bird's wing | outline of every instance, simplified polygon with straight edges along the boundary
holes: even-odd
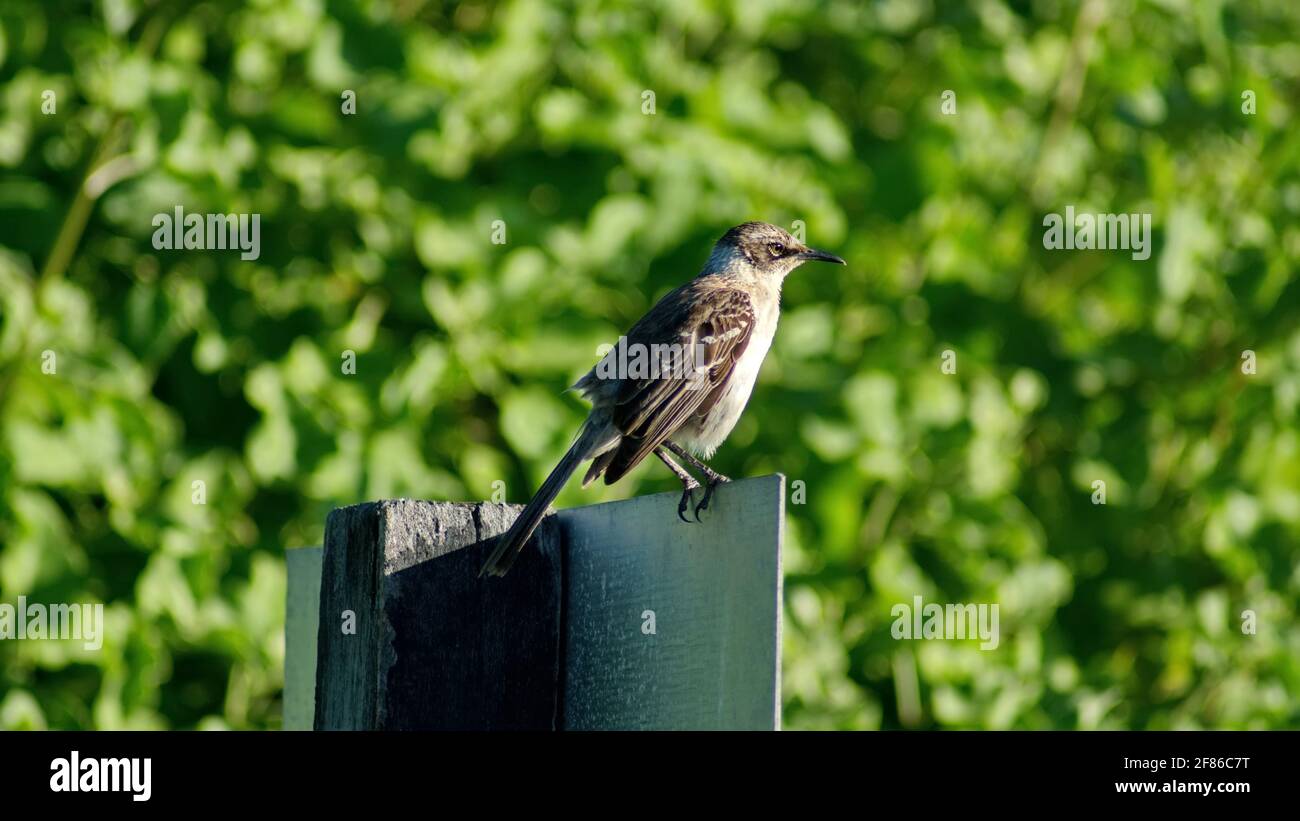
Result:
[[[605,471],[605,483],[615,482],[679,429],[693,415],[705,415],[725,392],[735,365],[747,347],[757,319],[747,293],[733,288],[715,288],[692,293],[684,288],[670,294],[627,334],[628,343],[677,345],[686,360],[680,368],[660,357],[661,372],[646,378],[622,380],[612,414],[613,421],[623,435],[621,446]]]

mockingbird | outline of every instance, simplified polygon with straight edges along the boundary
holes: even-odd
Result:
[[[703,270],[693,280],[664,296],[597,365],[573,386],[594,406],[570,448],[510,528],[499,539],[479,574],[505,575],[566,482],[583,461],[593,460],[583,479],[584,488],[601,476],[611,485],[653,452],[684,483],[677,514],[683,521],[700,483],[671,457],[671,451],[705,476],[706,488],[694,512],[697,522],[718,484],[729,480],[699,460],[710,458],[732,430],[745,407],[777,328],[782,280],[806,260],[846,263],[837,256],[809,248],[778,226],[753,221],[731,228],[716,244]]]

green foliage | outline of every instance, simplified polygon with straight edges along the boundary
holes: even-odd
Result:
[[[806,488],[806,504],[789,504],[783,721],[787,727],[1247,728],[1300,726],[1300,425],[1300,226],[1299,6],[1289,0],[1021,2],[477,2],[262,0],[253,3],[9,0],[0,22],[0,601],[104,601],[109,626],[100,652],[61,642],[0,641],[0,727],[277,727],[280,717],[285,548],[319,543],[331,507],[377,497],[489,499],[498,479],[522,502],[562,452],[586,409],[563,390],[662,293],[694,273],[723,229],[745,219],[806,223],[809,242],[846,257],[848,269],[805,268],[787,282],[783,323],[750,409],[715,463],[733,477],[780,471]],[[890,608],[919,594],[928,601],[1000,603],[1001,643],[894,641]],[[1079,211],[1153,214],[1154,253],[1045,250],[1042,219],[1070,205]],[[260,213],[262,254],[154,250],[152,217],[180,205],[188,212]],[[561,506],[674,488],[673,477],[649,464],[614,488],[566,489]],[[1241,632],[1244,610],[1258,614],[1258,634]],[[1092,504],[1094,480],[1106,481],[1106,505]],[[1242,351],[1256,352],[1257,373],[1242,373]],[[343,90],[355,90],[356,114],[342,113]],[[957,373],[941,372],[943,351],[955,352]],[[493,221],[504,221],[507,243],[492,243]]]

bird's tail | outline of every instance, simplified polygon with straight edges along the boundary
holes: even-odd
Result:
[[[592,418],[588,420],[570,448],[505,534],[499,537],[491,553],[480,570],[479,575],[504,576],[510,569],[530,537],[542,520],[551,504],[580,464],[603,449],[607,428],[607,420]]]

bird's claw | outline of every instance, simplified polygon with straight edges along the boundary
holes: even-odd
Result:
[[[693,491],[701,486],[697,483],[693,482],[685,486],[679,503],[677,512],[680,519],[685,523],[691,523],[690,519],[687,518],[686,513],[693,501]]]
[[[694,509],[694,514],[696,522],[700,522],[700,513],[708,508],[717,485],[732,481],[728,478],[719,474],[707,483],[704,495],[701,501]]]

